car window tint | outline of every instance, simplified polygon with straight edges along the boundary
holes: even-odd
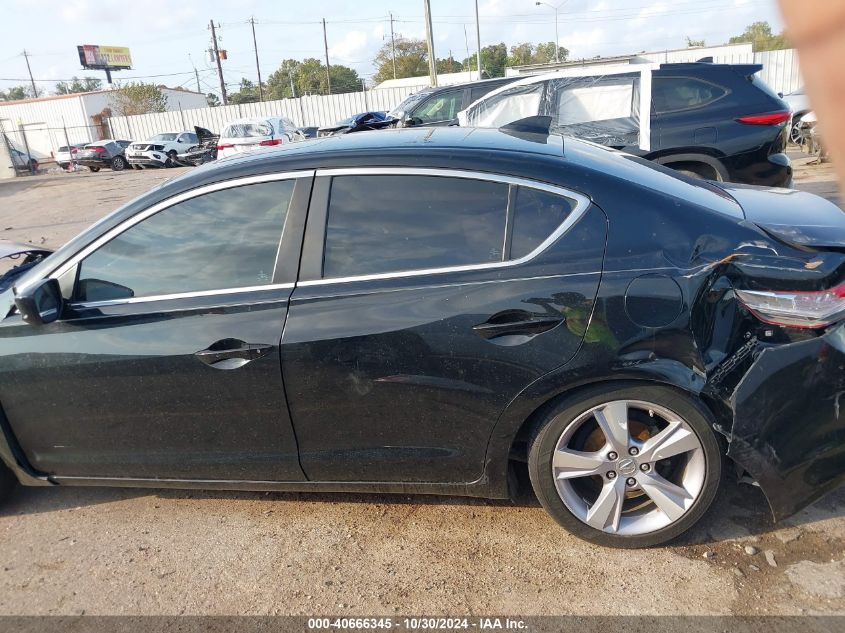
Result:
[[[463,90],[456,90],[454,91],[449,91],[436,95],[422,105],[418,110],[414,111],[412,116],[419,119],[424,123],[429,123],[445,121],[449,121],[457,117],[462,101]]]
[[[456,178],[422,176],[389,175],[385,176],[342,176],[333,178],[328,215],[323,273],[326,278],[486,263],[502,261],[508,192],[507,184]]]
[[[658,77],[653,77],[652,94],[653,108],[656,113],[666,113],[686,110],[703,106],[713,102],[725,95],[727,91],[722,87],[698,79],[682,77]]]
[[[529,188],[519,187],[517,193],[513,215],[513,227],[510,258],[517,259],[529,254],[544,242],[562,223],[573,210],[577,204],[575,200],[540,190]]]
[[[82,260],[75,295],[76,300],[92,301],[266,285],[272,282],[275,259],[294,185],[293,179],[237,187],[201,195],[164,209],[128,229]]]

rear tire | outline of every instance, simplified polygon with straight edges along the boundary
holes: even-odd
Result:
[[[529,442],[529,475],[538,500],[552,517],[575,536],[599,545],[622,548],[652,547],[679,536],[702,518],[716,497],[722,477],[722,454],[712,427],[712,416],[704,406],[686,394],[663,386],[607,386],[599,385],[559,402],[536,428]],[[616,433],[616,438],[608,440],[609,433]]]
[[[125,159],[121,156],[116,156],[112,159],[111,168],[114,171],[123,171],[127,167],[127,163]]]
[[[100,169],[100,167],[96,166],[89,166],[89,169],[90,171],[95,173],[99,171]]]
[[[0,464],[0,504],[11,494],[17,483],[17,480],[13,473],[4,465]]]

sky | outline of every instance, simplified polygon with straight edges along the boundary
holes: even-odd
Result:
[[[199,70],[201,92],[220,91],[215,68],[205,52],[210,46],[209,20],[219,23],[220,46],[228,51],[228,60],[223,62],[225,80],[231,92],[243,77],[256,81],[256,69],[249,18],[254,18],[262,78],[266,80],[284,58],[324,57],[321,19],[326,18],[330,61],[350,66],[368,80],[376,71],[372,62],[377,51],[390,37],[389,13],[393,13],[395,34],[424,39],[423,0],[373,0],[353,2],[337,0],[311,0],[307,2],[284,0],[55,0],[46,3],[27,0],[0,0],[2,20],[0,44],[0,89],[29,82],[22,50],[26,49],[39,92],[52,89],[55,81],[86,75],[104,78],[102,71],[82,71],[75,47],[80,44],[127,46],[132,51],[133,69],[112,74],[117,81],[137,80],[196,89],[193,67]],[[571,59],[685,47],[687,36],[714,44],[724,43],[754,21],[767,20],[778,33],[783,25],[774,0],[568,0],[558,9],[560,44],[569,49]],[[497,43],[543,42],[555,40],[555,14],[551,6],[536,6],[535,0],[479,0],[481,46]],[[439,59],[452,53],[459,61],[475,50],[474,0],[431,0],[435,53]],[[560,0],[549,0],[548,5],[559,5]]]

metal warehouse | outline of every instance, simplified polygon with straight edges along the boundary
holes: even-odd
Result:
[[[8,143],[24,153],[28,149],[30,154],[40,162],[49,161],[59,147],[71,144],[92,142],[113,136],[109,121],[111,113],[111,96],[115,91],[106,90],[93,92],[51,96],[8,102],[0,102],[0,133],[5,134]],[[181,89],[161,88],[167,99],[167,109],[173,111],[208,107],[204,94]]]

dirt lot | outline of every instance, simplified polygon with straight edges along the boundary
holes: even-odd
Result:
[[[551,521],[528,492],[516,504],[453,498],[363,495],[231,493],[104,489],[19,489],[0,513],[0,614],[513,614],[845,614],[845,490],[830,496],[783,524],[773,525],[759,489],[730,481],[712,514],[683,541],[666,548],[629,552],[604,549],[576,540]],[[44,176],[0,184],[0,237],[57,246],[117,205],[181,170]],[[836,200],[836,187],[829,166],[809,167],[799,158],[796,185]]]

